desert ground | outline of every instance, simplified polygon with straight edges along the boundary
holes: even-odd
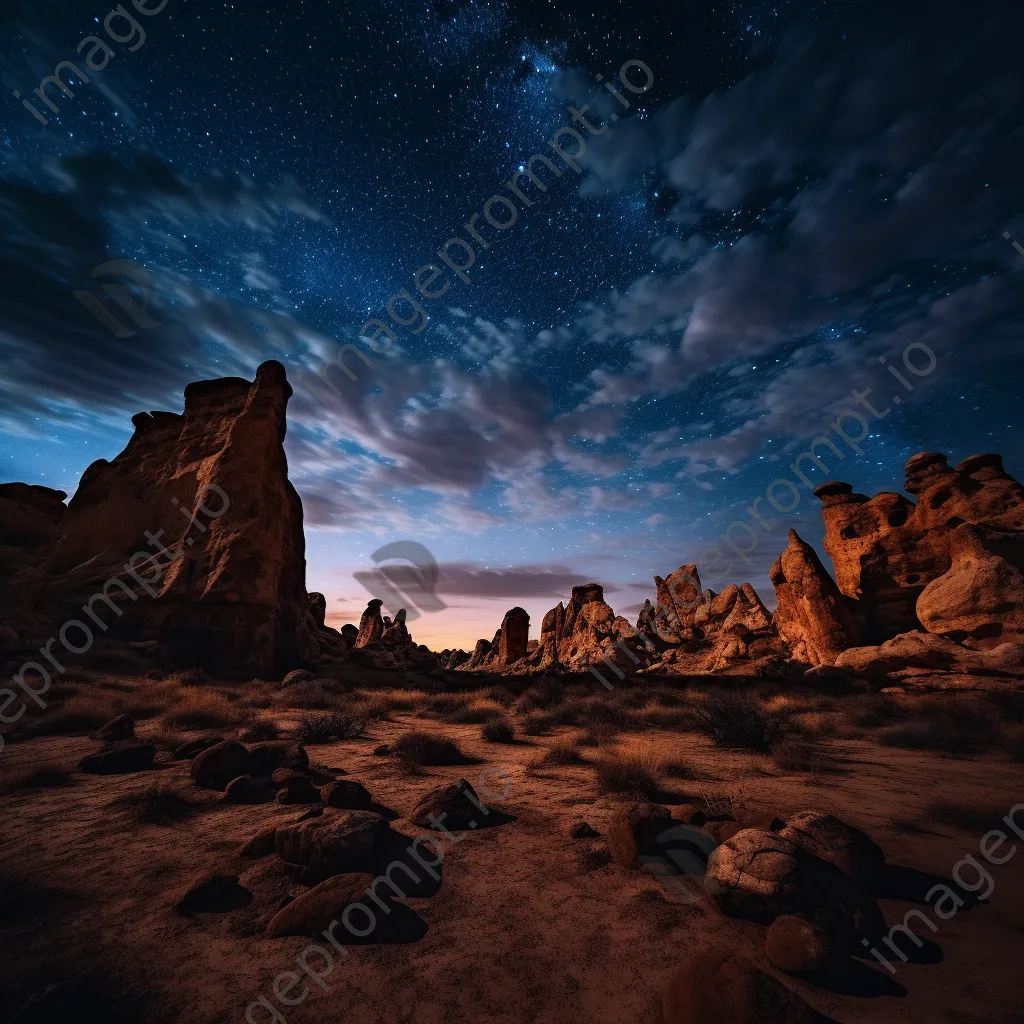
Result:
[[[609,693],[582,675],[515,679],[480,676],[451,681],[353,668],[345,679],[226,682],[193,670],[166,672],[72,670],[56,685],[58,701],[6,737],[0,803],[3,812],[0,995],[5,1020],[48,1021],[66,1010],[86,1019],[161,1022],[295,1021],[440,1024],[447,1021],[661,1024],[663,987],[677,964],[700,948],[724,946],[773,975],[828,1018],[843,1022],[1020,1022],[1022,983],[1013,966],[1024,949],[1024,856],[994,866],[979,856],[979,843],[1024,796],[1024,696],[1011,685],[989,694],[825,693],[786,680],[630,679]],[[174,749],[198,737],[301,741],[319,778],[359,781],[401,838],[426,832],[408,819],[422,796],[442,785],[466,778],[497,821],[444,839],[440,879],[402,900],[387,934],[348,944],[318,986],[306,975],[285,994],[309,993],[294,1006],[273,997],[274,978],[295,967],[310,938],[263,936],[274,911],[306,889],[274,856],[245,858],[239,852],[261,830],[294,822],[309,806],[274,802],[243,805],[195,784]],[[830,813],[866,832],[885,852],[889,870],[876,896],[889,927],[914,908],[926,911],[937,928],[914,927],[924,943],[889,972],[866,952],[811,975],[781,973],[766,958],[764,925],[724,915],[695,879],[688,900],[646,868],[618,864],[605,845],[618,813],[639,799],[674,810],[690,805],[754,828],[808,809]],[[133,717],[136,739],[159,748],[152,769],[117,775],[83,774],[76,763],[99,748],[89,734],[120,713]],[[991,887],[963,864],[960,880],[989,896],[980,903],[960,888],[966,904],[947,920],[937,920],[921,894],[950,874],[967,853],[989,871]],[[235,876],[243,898],[230,908],[181,910],[182,893],[211,872]],[[439,751],[400,738],[426,731],[456,745]],[[572,829],[585,822],[599,835],[574,839]]]

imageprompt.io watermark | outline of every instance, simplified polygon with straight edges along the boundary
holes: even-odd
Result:
[[[155,288],[152,276],[147,269],[137,262],[127,259],[114,259],[96,266],[90,273],[90,278],[97,279],[105,277],[125,277],[136,286],[137,296],[124,284],[116,280],[103,283],[99,291],[79,289],[72,290],[73,296],[104,326],[117,338],[128,338],[137,333],[136,329],[116,315],[111,306],[115,306],[138,327],[146,330],[160,327],[161,323],[150,315],[148,307],[154,296]]]
[[[420,613],[432,613],[444,610],[447,606],[435,593],[439,575],[438,563],[426,546],[414,541],[404,540],[390,543],[374,551],[370,557],[380,567],[374,571],[354,572],[354,578],[369,591],[374,599],[380,599],[393,617],[403,607],[406,611],[406,620],[410,621],[419,617]]]

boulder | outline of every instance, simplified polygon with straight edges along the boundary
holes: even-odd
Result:
[[[928,670],[937,673],[1014,677],[1024,675],[1024,645],[1006,643],[989,650],[972,649],[945,637],[919,631],[899,635],[877,646],[849,648],[836,658],[836,667],[874,681],[883,682],[911,669]]]
[[[316,803],[320,802],[320,790],[310,777],[290,769],[278,769],[273,773],[272,782],[277,789],[276,799],[279,804],[289,804]]]
[[[151,769],[158,748],[149,744],[128,744],[98,751],[81,759],[78,766],[83,773],[108,775],[132,773]]]
[[[290,686],[300,682],[310,681],[316,678],[315,673],[307,669],[300,668],[289,671],[285,674],[282,680],[282,686]]]
[[[812,665],[833,665],[840,652],[859,643],[859,633],[846,599],[824,567],[814,550],[790,529],[788,546],[770,568],[769,575],[778,597],[773,621],[780,636],[789,646],[794,659]]]
[[[135,729],[134,721],[127,715],[121,714],[97,729],[94,735],[98,739],[110,743],[120,742],[133,738]]]
[[[276,851],[281,860],[287,864],[303,868],[313,877],[326,877],[338,874],[371,870],[376,856],[390,836],[389,823],[375,812],[355,810],[326,814],[295,824],[279,827],[276,832]]]
[[[438,822],[447,829],[474,828],[485,821],[485,816],[476,793],[471,784],[465,779],[461,779],[457,782],[436,788],[423,797],[409,817],[411,822],[424,828],[439,828]],[[431,820],[432,815],[437,822]]]
[[[779,915],[802,910],[807,902],[797,845],[773,832],[745,828],[727,839],[710,854],[704,881],[705,887],[724,912],[732,916],[768,921]]]
[[[274,791],[265,778],[258,778],[251,775],[244,775],[232,780],[226,787],[224,798],[226,802],[245,804],[258,804],[270,802],[274,797]]]
[[[185,741],[174,749],[173,756],[178,760],[190,760],[203,751],[224,742],[224,737],[207,737]]]
[[[328,807],[355,810],[369,809],[372,803],[372,799],[367,789],[361,784],[355,781],[347,780],[342,780],[329,783],[320,787],[319,796],[324,805]]]
[[[22,483],[0,484],[0,578],[7,578],[19,572],[36,566],[43,547],[57,529],[67,510],[64,502],[67,493],[41,486]]]
[[[252,893],[240,885],[237,875],[214,871],[201,874],[194,878],[184,889],[175,902],[176,909],[182,913],[211,912],[221,913],[240,908],[251,902]]]
[[[308,768],[309,762],[308,754],[303,746],[290,741],[279,740],[259,742],[249,746],[250,764],[249,773],[258,776],[271,776],[278,767],[302,771]]]
[[[640,802],[623,807],[615,813],[606,832],[606,843],[613,859],[620,867],[633,867],[641,855],[657,852],[657,839],[660,834],[673,826],[674,822],[668,809],[662,805]]]
[[[335,875],[316,885],[289,902],[272,917],[266,928],[265,937],[272,938],[294,935],[318,938],[336,921],[342,921],[344,912],[352,904],[362,904],[366,906],[369,900],[368,891],[374,880],[372,874],[356,872]],[[358,924],[361,928],[367,919],[365,914],[358,918]]]
[[[223,791],[232,780],[249,773],[249,753],[243,745],[234,741],[225,740],[202,751],[193,758],[190,767],[190,775],[194,783],[200,787]]]
[[[816,1011],[800,997],[771,976],[760,970],[731,950],[711,949],[686,959],[672,973],[663,992],[663,1012],[665,1024],[831,1024],[836,1022]]]
[[[997,643],[1003,641],[1024,642],[1024,532],[1004,530],[964,523],[953,530],[950,542],[950,567],[947,572],[928,583],[918,596],[916,608],[918,619],[929,632],[960,641]]]
[[[351,623],[346,623],[341,627],[340,632],[345,643],[350,648],[354,647],[357,638],[359,633],[359,627]]]
[[[765,952],[770,963],[782,971],[795,974],[820,970],[833,950],[829,937],[824,929],[804,915],[783,915],[775,919],[768,928],[765,941]]]
[[[672,806],[671,813],[671,817],[676,821],[699,827],[703,826],[708,820],[708,815],[706,811],[692,804],[686,804]]]
[[[239,856],[244,859],[257,859],[269,856],[275,852],[276,846],[276,825],[262,830],[247,841],[239,852]]]
[[[815,857],[832,865],[869,892],[874,892],[881,882],[886,870],[885,856],[882,850],[862,831],[833,815],[816,811],[804,811],[789,817],[778,833],[780,837],[792,842]]]

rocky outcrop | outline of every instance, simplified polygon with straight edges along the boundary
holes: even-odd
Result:
[[[774,624],[781,638],[789,645],[791,658],[811,665],[832,665],[840,653],[859,642],[858,631],[846,599],[824,567],[814,550],[799,537],[795,530],[790,530],[788,546],[770,568],[769,574],[777,596]]]
[[[105,628],[131,639],[159,639],[186,661],[263,672],[288,669],[320,652],[305,586],[305,564],[301,501],[288,479],[283,444],[290,387],[280,362],[266,362],[258,368],[254,382],[235,377],[191,383],[185,388],[184,413],[142,412],[133,417],[134,433],[126,448],[113,461],[98,460],[87,468],[67,509],[40,552],[40,568],[18,575],[19,601],[42,611],[51,623],[80,615],[82,602],[109,580],[122,617],[101,605]],[[39,500],[58,511],[54,498],[42,496]]]
[[[918,597],[916,609],[920,622],[930,632],[961,641],[969,641],[978,646],[992,646],[1007,641],[1024,642],[1024,532],[972,525],[965,523],[953,530],[950,546],[951,565],[948,571],[928,584]]]
[[[529,636],[529,629],[530,621],[528,613],[522,607],[514,607],[505,614],[502,624],[496,663],[498,667],[505,667],[514,663],[526,656]]]
[[[459,667],[469,670],[473,670],[481,668],[490,653],[493,645],[485,639],[479,639],[476,644],[469,660]]]
[[[67,496],[65,492],[41,486],[18,483],[0,484],[0,580],[30,568],[36,564],[42,548],[55,532],[67,510],[64,501]]]
[[[918,497],[916,505],[899,493],[884,492],[871,498],[855,493],[849,483],[829,482],[814,490],[821,500],[826,532],[824,547],[833,561],[838,589],[855,603],[851,609],[860,620],[862,638],[873,645],[922,626],[915,606],[925,587],[951,569],[953,534],[964,523],[984,525],[1005,531],[1024,530],[1024,488],[1004,471],[999,455],[974,455],[950,469],[945,455],[931,451],[912,456],[906,464],[906,491]]]
[[[353,646],[358,649],[365,648],[380,640],[384,633],[384,623],[380,611],[383,601],[375,598],[370,600],[360,619],[359,630]]]

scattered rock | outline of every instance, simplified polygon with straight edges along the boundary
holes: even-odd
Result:
[[[716,844],[721,844],[735,836],[738,832],[743,831],[744,826],[737,822],[733,821],[724,821],[716,820],[707,822],[700,828],[704,833],[712,838]]]
[[[621,867],[635,866],[638,857],[642,854],[657,852],[657,836],[674,825],[669,809],[663,806],[651,803],[634,803],[617,811],[607,829],[606,842],[613,860]]]
[[[308,768],[309,762],[307,753],[301,745],[285,740],[267,741],[256,743],[249,747],[250,761],[250,773],[257,776],[272,775],[277,768],[286,768],[301,771]]]
[[[765,949],[768,960],[776,967],[788,973],[801,973],[819,970],[824,965],[832,950],[828,935],[822,928],[803,915],[781,915],[773,921],[767,930]]]
[[[95,738],[110,743],[125,741],[134,737],[135,728],[134,721],[127,715],[119,715],[95,731]]]
[[[775,979],[732,952],[722,949],[711,949],[687,959],[673,971],[663,992],[664,1024],[836,1024],[831,1019],[817,1012],[802,999]]]
[[[317,805],[310,808],[297,818],[295,822],[302,822],[313,818],[322,816],[324,813],[324,807]]]
[[[342,873],[368,870],[372,866],[375,855],[390,833],[390,826],[383,817],[371,811],[346,811],[322,816],[291,825],[279,827],[276,832],[276,851],[284,863],[307,869],[312,875],[324,877]]]
[[[374,881],[370,873],[344,873],[327,879],[291,900],[270,919],[265,935],[268,939],[292,935],[318,937],[336,920],[340,921],[346,908],[354,903],[362,903],[369,899],[367,891]],[[364,926],[365,914],[357,920],[360,927]]]
[[[439,828],[429,817],[433,816],[447,829],[472,828],[482,823],[485,819],[484,811],[472,801],[478,800],[475,790],[467,780],[462,779],[457,782],[434,789],[421,800],[409,817],[410,822],[425,828]]]
[[[217,872],[207,872],[198,876],[186,887],[175,904],[177,910],[183,913],[208,912],[222,913],[237,909],[248,904],[253,896],[250,891],[239,885],[238,876]]]
[[[329,807],[354,810],[364,810],[370,807],[372,801],[369,791],[361,784],[351,780],[342,780],[329,783],[321,787],[319,791],[320,798],[325,806]]]
[[[250,775],[245,775],[232,780],[225,789],[225,801],[234,803],[247,804],[259,804],[270,802],[274,797],[274,792],[265,778],[261,778]]]
[[[315,674],[311,671],[302,668],[292,670],[285,675],[282,681],[282,686],[288,686],[303,681],[312,680],[316,678]]]
[[[132,773],[151,769],[157,750],[155,746],[147,744],[133,744],[105,749],[82,758],[77,766],[83,773],[107,775]]]
[[[870,892],[876,891],[886,869],[885,854],[865,833],[832,815],[815,811],[805,811],[790,817],[778,834],[783,838],[791,841],[814,856],[832,865]]]
[[[373,749],[372,753],[376,756],[388,756],[391,752],[391,748],[389,744],[382,744]]]
[[[223,737],[210,737],[189,740],[178,746],[173,752],[175,759],[180,760],[190,760],[203,751],[209,748],[225,741]]]
[[[249,774],[249,753],[243,745],[234,741],[226,740],[209,747],[197,754],[193,759],[190,766],[190,775],[195,784],[200,787],[223,791],[233,779]]]
[[[570,830],[570,836],[575,839],[589,839],[598,837],[600,833],[586,822],[579,822],[573,825]]]
[[[707,812],[692,804],[683,804],[672,807],[671,812],[671,817],[676,821],[697,827],[701,827],[708,820],[708,816]]]
[[[276,851],[276,827],[269,827],[257,833],[240,849],[239,856],[246,859],[257,859],[269,856]]]
[[[320,791],[310,778],[297,772],[286,769],[278,769],[273,775],[289,773],[287,777],[283,779],[274,778],[274,783],[277,787],[276,799],[279,804],[319,803],[320,799]]]
[[[726,914],[758,920],[770,920],[781,914],[803,909],[804,900],[797,845],[773,832],[745,828],[723,842],[710,855],[704,881],[705,887]]]

